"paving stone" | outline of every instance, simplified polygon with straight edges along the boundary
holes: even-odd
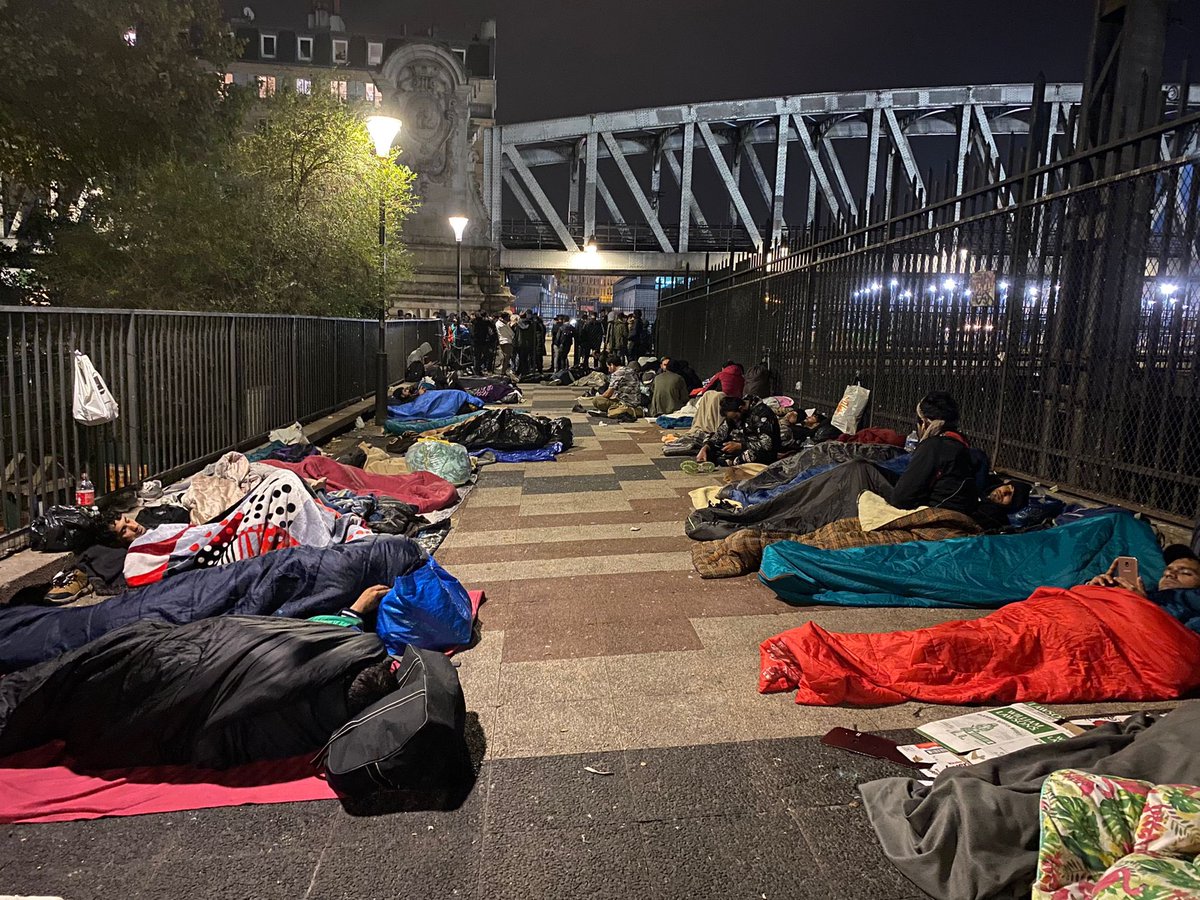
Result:
[[[756,759],[754,747],[748,743],[726,743],[714,745],[630,751],[624,754],[636,819],[643,822],[771,811],[775,807],[751,777]]]
[[[616,475],[567,475],[558,477],[546,477],[526,478],[523,483],[523,496],[534,494],[584,493],[600,491],[620,491],[621,485]]]
[[[645,823],[639,825],[652,875],[653,896],[662,900],[693,900],[700,897],[719,896],[730,900],[772,898],[827,900],[836,897],[854,897],[852,890],[840,893],[832,889],[805,846],[798,825],[780,809],[772,812],[704,819],[682,819]]]
[[[844,889],[853,888],[853,896],[862,900],[889,900],[921,894],[883,855],[861,802],[854,805],[828,807],[817,809],[790,809],[789,814],[799,824],[807,845],[826,881],[845,885]]]
[[[493,466],[489,465],[480,469],[479,484],[481,488],[498,487],[518,487],[523,484],[525,476],[524,471],[509,470],[505,471],[495,470]]]
[[[594,825],[576,829],[547,829],[490,833],[485,836],[481,882],[485,886],[489,900],[527,900],[531,898],[588,898],[592,900],[623,900],[653,896],[648,868],[643,851],[641,834],[634,825]]]
[[[617,478],[623,482],[630,481],[659,480],[663,478],[662,470],[657,465],[646,465],[620,466],[614,465],[613,471]]]
[[[626,823],[633,820],[631,784],[620,752],[569,755],[547,758],[493,760],[488,769],[487,829],[490,833],[554,828],[577,829],[590,826]],[[586,771],[590,767],[598,772]]]

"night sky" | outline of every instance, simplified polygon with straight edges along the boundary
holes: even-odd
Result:
[[[509,122],[676,103],[852,89],[1032,81],[1041,70],[1050,81],[1080,81],[1090,36],[1093,0],[766,0],[342,0],[342,14],[349,32],[422,33],[434,25],[443,36],[470,37],[486,17],[498,20],[498,119]],[[1175,79],[1185,55],[1193,60],[1193,82],[1200,77],[1200,1],[1176,2],[1168,49],[1167,79]],[[309,0],[223,0],[232,13],[250,4],[260,24],[285,26],[304,22]]]

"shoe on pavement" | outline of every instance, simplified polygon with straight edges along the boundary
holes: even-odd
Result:
[[[60,572],[54,576],[51,587],[46,596],[46,600],[52,604],[61,605],[75,601],[91,593],[93,589],[86,573],[78,569],[71,569]]]

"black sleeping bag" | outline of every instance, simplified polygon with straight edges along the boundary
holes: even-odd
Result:
[[[17,671],[79,647],[119,627],[142,619],[181,624],[224,615],[268,615],[303,618],[335,612],[352,602],[367,587],[392,584],[396,576],[407,574],[427,559],[425,552],[409,538],[380,536],[325,548],[293,547],[219,567],[194,570],[115,597],[97,605],[74,608],[18,607],[0,611],[0,672]]]
[[[685,533],[694,540],[704,541],[719,540],[738,530],[749,528],[805,534],[832,522],[858,516],[858,497],[864,491],[871,491],[890,501],[894,475],[885,472],[872,463],[862,460],[852,460],[811,478],[761,503],[741,509],[725,503],[698,510],[691,514],[685,524]]]
[[[269,617],[228,616],[179,626],[150,621],[138,622],[113,631],[86,646],[0,680],[0,756],[58,739],[81,765],[100,768],[164,764],[191,764],[207,768],[224,768],[261,759],[286,758],[318,750],[349,717],[345,697],[347,684],[362,668],[387,656],[377,636],[338,626]]]

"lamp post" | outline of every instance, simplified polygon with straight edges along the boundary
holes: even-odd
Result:
[[[469,218],[462,216],[451,216],[448,221],[454,232],[456,243],[457,276],[456,299],[456,312],[460,326],[462,322],[462,281],[461,248],[465,230],[469,223]]]
[[[386,216],[385,199],[382,192],[379,199],[379,240],[381,264],[381,280],[378,335],[376,358],[375,423],[382,426],[386,423],[388,411],[388,390],[389,386],[386,343],[387,284],[386,230]],[[374,144],[377,157],[385,164],[389,158],[392,144],[401,126],[400,120],[389,116],[378,115],[367,117],[366,126]]]

